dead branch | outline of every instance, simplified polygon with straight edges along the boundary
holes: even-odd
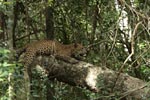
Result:
[[[101,93],[99,94],[104,94],[104,97],[105,97],[104,91],[106,91],[105,93],[109,93],[107,96],[108,97],[109,94],[110,97],[112,96],[116,96],[116,92],[117,94],[117,96],[122,100],[126,99],[127,100],[141,100],[143,99],[148,100],[146,99],[150,98],[150,89],[147,83],[141,80],[130,76],[126,74],[120,73],[119,78],[118,75],[118,73],[112,70],[100,66],[96,66],[92,64],[85,62],[81,61],[77,62],[79,63],[73,64],[60,60],[54,58],[56,57],[46,56],[41,56],[36,58],[33,64],[37,66],[40,66],[48,75],[50,80],[56,78],[58,81],[66,83],[73,86],[78,86],[85,87],[90,90],[96,92]],[[111,88],[113,88],[114,84],[116,84],[114,89],[112,94]],[[118,76],[118,81],[116,82],[114,81]],[[101,99],[99,100],[102,100],[102,97]],[[103,99],[107,99],[105,98],[103,98]]]

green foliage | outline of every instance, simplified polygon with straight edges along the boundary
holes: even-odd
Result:
[[[11,52],[10,51],[6,49],[0,48],[0,92],[1,90],[0,97],[3,98],[7,98],[5,97],[9,95],[7,95],[8,86],[9,80],[8,82],[9,73],[12,73],[14,71],[12,67],[15,65],[10,63],[9,64],[8,58],[9,56],[7,55]]]
[[[131,0],[125,1],[132,8],[129,8],[124,5],[117,5],[120,7],[121,11],[116,11],[116,6],[114,0],[49,0],[45,1],[37,0],[18,0],[22,4],[18,10],[18,16],[17,23],[15,31],[15,38],[14,40],[18,48],[29,42],[33,40],[42,39],[46,37],[45,32],[45,8],[49,6],[53,8],[53,12],[54,18],[52,19],[54,23],[54,29],[55,37],[57,40],[67,44],[73,42],[80,42],[86,45],[97,43],[103,41],[105,41],[92,47],[88,55],[86,60],[91,63],[100,65],[105,66],[114,70],[118,71],[123,64],[126,59],[131,53],[131,37],[135,27],[140,20],[143,23],[138,28],[135,36],[134,53],[132,57],[126,63],[122,71],[131,75],[136,76],[134,70],[138,68],[143,80],[149,81],[150,71],[149,65],[150,54],[149,49],[150,39],[148,22],[149,8],[150,8],[148,0],[135,0],[135,5],[134,6],[129,3]],[[0,99],[4,100],[8,98],[8,89],[12,82],[17,91],[16,95],[23,93],[22,86],[22,82],[21,78],[23,78],[22,69],[21,65],[11,60],[11,53],[8,49],[0,48]],[[49,83],[51,88],[55,88],[56,94],[54,94],[55,99],[60,100],[80,100],[84,99],[89,100],[93,99],[97,97],[97,95],[88,91],[78,88],[73,88],[67,85],[61,84],[56,82],[52,83],[48,82],[47,83],[48,79],[44,78],[46,80],[41,80],[41,77],[39,73],[34,73],[34,78],[33,82],[34,86],[34,96],[38,98],[42,97],[46,99],[46,84]],[[2,11],[5,15],[6,22],[7,22],[9,22],[9,17],[13,18],[10,13],[12,13],[12,9],[15,5],[17,0],[8,1],[0,0],[0,12]],[[122,12],[124,10],[127,14],[129,26],[132,29],[120,30],[119,23]],[[7,28],[3,30],[0,25],[0,36],[3,32],[7,34],[5,37],[9,34]],[[10,83],[8,79],[12,72],[13,79]],[[123,33],[127,31],[131,31],[130,35],[126,33]],[[96,6],[98,8],[98,12],[96,15]],[[102,93],[105,95],[109,95],[109,93]],[[5,26],[12,26],[9,23]],[[42,94],[38,93],[42,89]],[[105,87],[103,83],[100,85]],[[110,88],[106,87],[109,91]],[[25,9],[21,9],[22,6]],[[145,15],[147,17],[141,17]],[[111,98],[116,98],[112,96]]]
[[[19,75],[16,73],[16,69],[18,69],[18,66],[16,66],[16,62],[12,61],[10,61],[11,53],[8,49],[0,48],[0,100],[4,100],[8,99],[10,94],[9,91],[10,93],[9,87],[11,87],[11,85],[18,83],[20,78],[19,79]],[[11,94],[15,95],[13,94],[15,94],[13,90]],[[18,85],[14,86],[17,87],[17,86]],[[16,79],[17,77],[17,81]]]
[[[1,66],[0,73],[0,79],[1,81],[5,80],[6,77],[8,77],[9,73],[13,73],[14,71],[15,64],[11,63],[10,64],[8,58],[9,60],[9,55],[10,51],[6,49],[0,48],[0,57],[1,55],[0,62],[0,68]]]

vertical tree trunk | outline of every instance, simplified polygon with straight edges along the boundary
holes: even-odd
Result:
[[[13,23],[12,35],[13,41],[13,46],[15,49],[16,45],[15,40],[16,40],[15,31],[17,25],[18,15],[19,4],[17,0],[16,3],[16,5],[15,3],[13,10],[14,8],[13,12],[14,16]]]
[[[88,34],[89,36],[88,31],[88,0],[84,0],[85,11],[85,15],[86,25],[86,33],[85,34],[86,38],[88,38]]]
[[[45,15],[46,19],[46,38],[50,40],[53,40],[55,36],[54,35],[54,21],[53,23],[54,16],[53,15],[54,11],[52,7],[48,6],[47,6]],[[46,90],[47,88],[46,95],[46,100],[54,100],[54,96],[55,92],[54,88],[51,88],[49,85],[49,81],[47,79],[46,84]],[[45,1],[48,3],[48,0]]]
[[[53,15],[53,8],[49,6],[46,8],[46,15],[45,13],[46,17],[45,15],[46,19],[46,38],[52,40],[54,39],[54,28]]]
[[[8,44],[9,50],[13,50],[13,40],[14,42],[13,37],[12,28],[13,22],[12,24],[14,16],[13,15],[13,4],[12,4],[7,6],[8,14],[8,20],[6,24],[7,26],[8,42]],[[13,98],[14,94],[13,93],[14,90],[11,79],[12,79],[12,73],[9,73],[8,79],[9,83],[8,85],[9,85],[8,91],[9,99],[9,100],[13,100],[14,96]]]
[[[32,87],[30,83],[31,81],[32,83],[32,77],[33,76],[29,75],[28,71],[32,71],[30,70],[32,69],[28,68],[30,66],[25,66],[24,64],[24,80],[25,82],[24,83],[25,87],[24,85],[25,89],[24,92],[25,90],[25,94],[26,98],[24,99],[29,100],[33,100],[31,99],[32,97],[31,91]],[[24,3],[25,7],[25,28],[26,28],[25,32],[28,36],[29,32],[29,20],[28,7],[27,1]],[[29,34],[28,39],[30,42],[30,36]]]
[[[94,12],[92,25],[93,30],[92,28],[91,39],[90,43],[91,42],[92,43],[95,37],[95,33],[97,25],[97,18],[99,10],[98,7],[98,1],[96,1],[96,3],[94,7]]]
[[[5,32],[6,26],[5,15],[1,10],[0,13],[0,41],[2,39],[4,42],[5,38]]]
[[[8,92],[9,96],[9,100],[13,100],[13,94],[14,96],[13,91],[13,87],[12,80],[13,76],[12,73],[9,73],[8,79],[9,85]]]

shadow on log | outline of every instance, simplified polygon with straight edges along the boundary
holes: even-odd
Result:
[[[120,100],[148,100],[149,97],[150,99],[150,89],[148,83],[145,82],[141,80],[130,76],[126,74],[121,73],[118,77],[118,73],[114,71],[107,68],[103,68],[99,66],[96,66],[92,64],[86,62],[80,61],[78,63],[74,64],[68,63],[61,60],[55,59],[55,57],[51,56],[40,56],[35,59],[33,64],[37,66],[38,67],[42,68],[42,69],[48,76],[50,80],[53,80],[55,77],[58,81],[66,83],[70,85],[75,86],[85,87],[91,91],[96,92],[102,95],[104,95],[105,96],[96,100],[107,100],[106,97],[106,96],[111,98],[112,97],[118,97],[119,99]],[[120,78],[118,79],[117,79],[117,83],[115,78]],[[105,90],[105,94],[104,92]]]

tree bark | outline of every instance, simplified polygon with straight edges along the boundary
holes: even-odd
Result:
[[[0,40],[4,40],[3,41],[6,39],[6,35],[5,37],[6,33],[5,35],[6,31],[6,14],[5,16],[4,12],[0,11]]]
[[[150,99],[150,89],[147,83],[141,80],[128,75],[123,73],[118,74],[118,73],[114,71],[104,67],[94,65],[86,62],[80,61],[78,63],[74,64],[69,63],[59,59],[59,60],[54,58],[56,57],[48,56],[38,56],[34,61],[34,66],[39,66],[43,68],[45,73],[47,73],[49,77],[50,80],[56,78],[58,81],[66,83],[70,85],[75,86],[85,87],[91,91],[96,92],[102,95],[104,95],[103,97],[98,99],[99,100],[105,100],[109,99],[105,97],[118,97],[119,100],[148,100],[149,97]]]
[[[46,38],[52,40],[54,39],[54,28],[53,15],[53,8],[49,6],[46,8],[46,15],[45,13],[46,21]]]

